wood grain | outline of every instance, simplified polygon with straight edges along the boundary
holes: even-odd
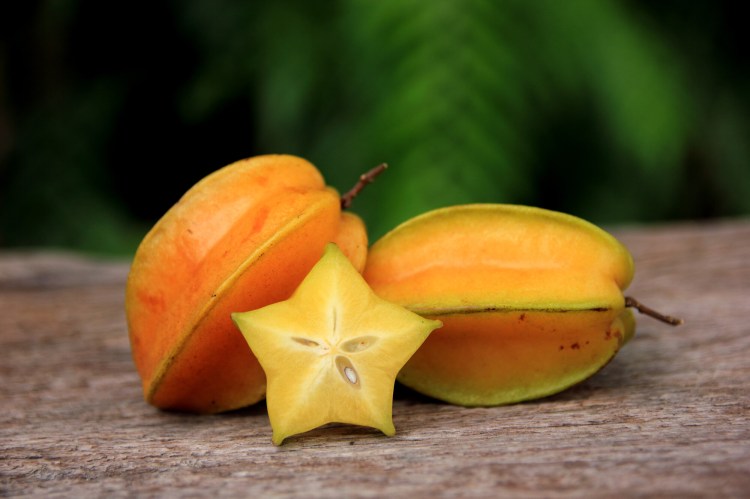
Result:
[[[0,496],[296,496],[381,497],[385,496],[548,497],[749,497],[750,489],[750,220],[620,229],[613,232],[632,250],[638,269],[629,293],[658,310],[684,317],[686,324],[676,329],[640,316],[637,336],[602,372],[574,388],[544,400],[504,407],[467,409],[436,402],[402,388],[397,389],[393,414],[398,433],[392,439],[365,428],[334,424],[291,439],[279,449],[270,443],[271,430],[263,404],[225,415],[199,416],[160,412],[142,401],[139,382],[130,357],[123,307],[123,290],[128,264],[53,253],[0,253]]]

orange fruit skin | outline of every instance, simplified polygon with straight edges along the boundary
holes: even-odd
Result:
[[[360,217],[353,213],[344,211],[341,215],[339,230],[332,241],[337,245],[344,255],[348,258],[355,268],[361,274],[364,270],[367,260],[368,238],[365,224]]]
[[[400,382],[424,394],[459,405],[470,406],[485,406],[500,405],[540,398],[559,392],[592,376],[611,360],[632,332],[632,314],[626,310],[621,318],[616,311],[603,312],[551,313],[528,311],[425,316],[443,321],[445,327],[433,333],[426,344],[414,354],[398,376]]]
[[[369,251],[364,277],[378,295],[426,317],[443,321],[443,327],[431,334],[400,372],[397,380],[422,393],[456,404],[470,406],[507,404],[551,395],[584,380],[606,365],[635,330],[631,311],[625,308],[622,292],[633,278],[633,261],[627,250],[610,235],[592,224],[569,215],[531,207],[508,205],[465,205],[434,210],[403,223],[375,243]]]
[[[261,400],[265,393],[265,376],[259,364],[231,319],[230,313],[248,311],[288,298],[322,255],[325,244],[337,238],[345,243],[361,240],[365,225],[342,224],[339,194],[326,185],[319,171],[304,159],[286,155],[266,155],[239,161],[214,172],[197,183],[163,216],[145,237],[135,254],[126,286],[126,313],[134,362],[141,377],[145,400],[159,408],[205,413],[219,412],[243,407]],[[354,244],[352,259],[365,259]]]

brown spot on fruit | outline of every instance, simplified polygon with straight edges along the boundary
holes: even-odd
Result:
[[[580,349],[580,347],[579,343],[574,343],[570,345],[570,348],[576,350]]]
[[[519,321],[524,321],[526,316],[525,312],[524,314],[523,312],[519,317]]]

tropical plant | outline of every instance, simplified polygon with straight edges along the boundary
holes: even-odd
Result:
[[[448,204],[475,202],[516,202],[566,211],[605,224],[750,213],[748,70],[737,44],[743,36],[731,6],[709,2],[627,2],[623,0],[520,1],[460,0],[360,0],[245,2],[198,0],[160,4],[147,11],[124,7],[113,13],[96,1],[32,2],[3,33],[5,113],[0,114],[13,133],[2,171],[0,245],[51,244],[102,251],[130,252],[141,234],[188,186],[211,170],[244,156],[277,151],[305,156],[318,165],[330,183],[345,191],[365,169],[385,160],[392,168],[356,203],[374,237],[417,213]]]

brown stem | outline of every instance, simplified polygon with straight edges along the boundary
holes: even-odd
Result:
[[[638,312],[674,326],[680,325],[684,322],[682,319],[662,314],[642,304],[632,297],[625,296],[625,306],[628,307],[635,308]]]
[[[366,185],[373,182],[377,176],[385,170],[389,166],[385,163],[383,163],[360,175],[358,182],[347,192],[341,196],[341,209],[348,209],[351,205],[353,200]]]

